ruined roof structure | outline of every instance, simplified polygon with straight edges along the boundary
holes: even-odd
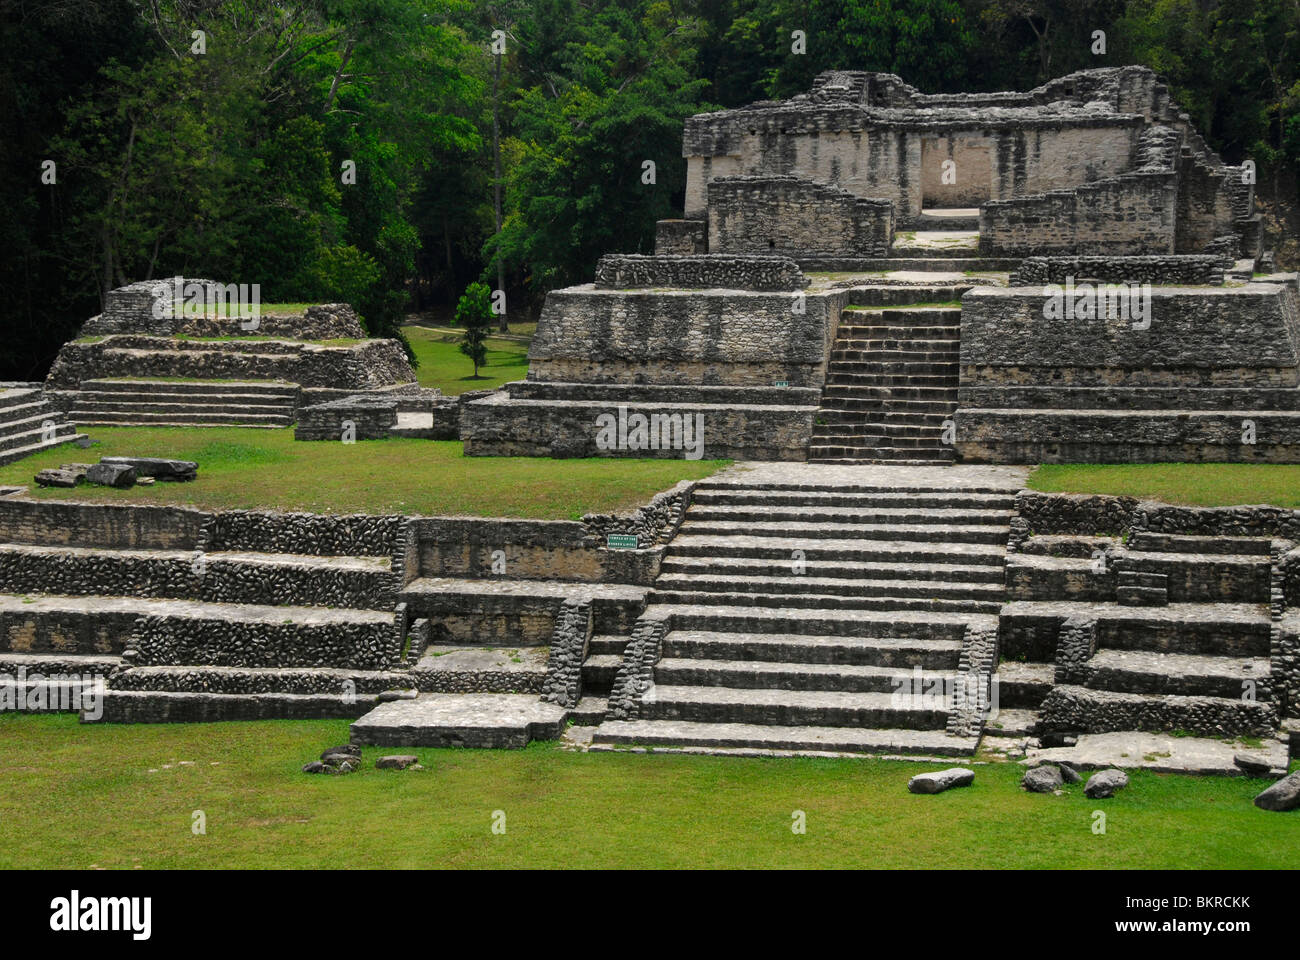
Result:
[[[1247,256],[1258,252],[1258,218],[1253,215],[1252,189],[1240,167],[1228,166],[1208,147],[1153,72],[1143,66],[1080,71],[1024,93],[922,94],[892,74],[851,71],[822,73],[808,94],[690,118],[685,127],[682,150],[688,165],[685,218],[705,216],[710,182],[724,177],[789,175],[836,186],[856,196],[891,199],[900,230],[923,225],[923,209],[980,207],[981,252],[990,255],[1020,255],[1058,251],[1078,253],[1198,253],[1220,236],[1237,235]]]

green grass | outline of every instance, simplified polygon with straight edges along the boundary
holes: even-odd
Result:
[[[403,330],[411,344],[419,363],[417,377],[421,385],[440,388],[445,395],[458,395],[466,391],[492,388],[514,380],[524,379],[527,373],[528,344],[517,341],[492,339],[487,340],[487,364],[479,369],[479,379],[473,379],[473,363],[459,350],[460,336],[443,333],[419,326],[405,326]]]
[[[1026,794],[1017,786],[1022,769],[1016,764],[977,765],[975,785],[932,797],[907,794],[907,778],[932,766],[902,761],[726,758],[660,755],[570,753],[544,742],[520,751],[366,749],[363,771],[347,776],[304,776],[298,768],[326,747],[348,740],[346,721],[276,721],[196,725],[79,726],[71,716],[2,715],[0,724],[0,868],[391,868],[812,867],[949,868],[1291,868],[1300,856],[1300,813],[1261,812],[1250,803],[1266,781],[1132,773],[1131,786],[1109,801],[1088,801],[1076,785],[1063,796]],[[375,771],[373,758],[393,752],[417,752],[426,771]],[[190,826],[196,809],[206,814],[207,835],[193,836]],[[1107,814],[1106,834],[1092,833],[1094,810]],[[795,810],[806,813],[806,834],[790,831]],[[491,832],[493,811],[505,812],[505,834]]]
[[[100,444],[85,450],[67,444],[0,468],[0,484],[27,484],[35,498],[91,501],[180,504],[212,509],[271,508],[328,513],[358,512],[575,519],[588,512],[612,512],[633,508],[682,479],[707,477],[727,461],[646,460],[611,458],[576,460],[464,457],[461,443],[392,438],[354,443],[294,441],[291,429],[106,427],[87,431]],[[88,485],[71,489],[37,488],[31,483],[36,471],[68,462],[95,462],[99,457],[117,455],[170,457],[197,461],[200,465],[197,481],[139,486],[124,490]]]
[[[1300,465],[1280,464],[1190,464],[1159,463],[1124,465],[1041,465],[1031,474],[1027,482],[1030,488],[1045,492],[1120,495],[1194,506],[1220,506],[1250,504],[1270,504],[1287,508],[1300,508]]]

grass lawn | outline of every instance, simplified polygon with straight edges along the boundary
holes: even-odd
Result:
[[[975,785],[936,796],[910,796],[906,779],[930,765],[884,760],[756,759],[566,752],[547,742],[519,751],[417,750],[426,771],[375,771],[374,757],[404,750],[366,748],[363,771],[342,777],[301,775],[298,768],[328,746],[347,741],[347,721],[274,721],[195,725],[79,726],[72,716],[6,715],[0,721],[0,867],[126,868],[273,867],[315,868],[516,867],[788,867],[1293,868],[1300,857],[1300,813],[1261,812],[1250,803],[1266,781],[1134,773],[1130,787],[1111,800],[1089,801],[1075,785],[1063,796],[1024,794],[1018,764],[977,765]],[[190,833],[195,809],[206,814],[207,835]],[[806,812],[806,835],[791,832],[792,812]],[[1093,834],[1093,810],[1107,813],[1106,834]],[[505,811],[505,834],[491,832],[493,811]]]
[[[1287,508],[1300,508],[1300,465],[1284,464],[1157,463],[1124,465],[1041,465],[1030,475],[1027,485],[1033,489],[1046,492],[1120,495],[1197,506],[1219,506],[1253,504],[1270,504]]]
[[[494,516],[548,519],[576,519],[586,512],[615,512],[633,508],[680,480],[706,477],[728,461],[644,460],[606,458],[579,460],[464,457],[461,443],[392,438],[354,443],[294,441],[292,429],[101,427],[87,430],[99,445],[84,450],[68,444],[0,468],[0,484],[27,484],[38,498],[189,505],[206,508],[274,508],[325,513],[386,513]],[[31,481],[37,471],[67,462],[95,462],[100,456],[163,456],[199,462],[198,480],[190,483],[162,483],[123,490],[87,485],[72,489],[38,488]]]
[[[419,361],[417,377],[422,386],[440,388],[445,395],[458,395],[467,391],[491,388],[526,377],[528,344],[517,341],[492,339],[487,340],[487,365],[479,368],[479,379],[473,379],[473,364],[459,349],[460,337],[413,325],[402,327]]]

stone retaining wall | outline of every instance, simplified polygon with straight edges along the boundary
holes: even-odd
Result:
[[[386,437],[398,421],[398,400],[391,397],[378,397],[362,395],[355,395],[302,408],[298,412],[298,420],[295,426],[294,439],[302,441],[320,440],[329,441],[380,439]],[[350,436],[345,433],[345,426],[351,426]]]
[[[674,288],[733,289],[771,291],[798,291],[808,284],[797,263],[788,256],[745,254],[728,252],[693,256],[676,256],[624,254],[607,254],[601,257],[596,269],[595,287],[620,289],[665,287]]]
[[[1063,284],[1069,278],[1079,281],[1098,281],[1111,283],[1192,284],[1223,285],[1226,267],[1222,257],[1213,255],[1171,255],[1164,256],[1074,256],[1026,257],[1011,277],[1011,286],[1028,286],[1052,283]]]

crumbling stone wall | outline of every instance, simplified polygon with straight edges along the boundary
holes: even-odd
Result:
[[[656,231],[655,254],[659,256],[692,256],[708,253],[707,234],[707,223],[703,220],[668,219],[656,222]]]
[[[397,422],[398,401],[393,397],[353,396],[304,407],[299,410],[294,436],[295,440],[344,441],[344,424],[352,425],[351,440],[377,439],[386,437]]]
[[[797,291],[807,286],[807,281],[796,262],[788,256],[742,255],[716,253],[696,256],[652,256],[629,254],[609,254],[602,256],[596,268],[595,285],[599,288],[621,289],[666,287],[691,289],[712,288],[767,291]]]
[[[1025,258],[1011,277],[1011,286],[1028,286],[1052,283],[1061,284],[1068,280],[1111,283],[1127,283],[1223,285],[1226,263],[1222,257],[1211,254],[1198,255],[1142,256],[1038,256]]]
[[[715,178],[707,186],[709,249],[715,253],[773,253],[800,256],[887,257],[893,238],[893,205],[889,199],[864,198],[837,187],[789,176]]]

